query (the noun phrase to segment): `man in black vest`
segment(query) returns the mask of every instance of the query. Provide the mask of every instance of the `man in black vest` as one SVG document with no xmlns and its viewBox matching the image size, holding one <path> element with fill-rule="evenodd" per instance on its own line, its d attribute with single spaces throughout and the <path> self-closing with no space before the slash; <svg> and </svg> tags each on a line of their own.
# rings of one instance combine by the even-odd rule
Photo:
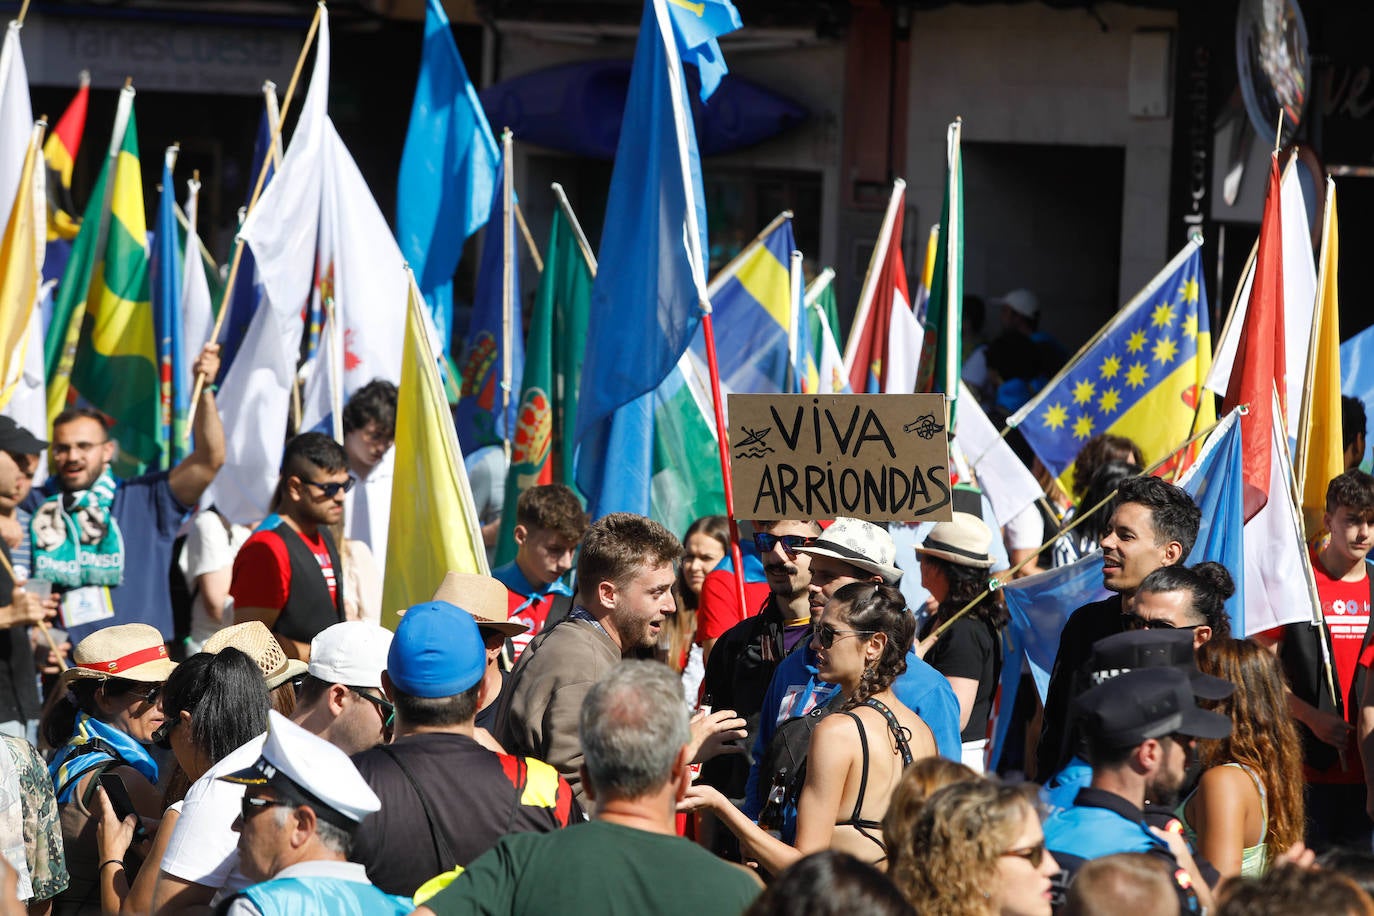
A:
<svg viewBox="0 0 1374 916">
<path fill-rule="evenodd" d="M 355 482 L 348 472 L 346 451 L 337 443 L 321 433 L 306 433 L 293 438 L 286 446 L 273 503 L 275 510 L 244 545 L 235 559 L 230 590 L 234 603 L 234 619 L 239 623 L 258 619 L 272 631 L 289 657 L 309 660 L 309 643 L 320 631 L 344 619 L 344 586 L 339 552 L 328 527 L 341 521 L 345 495 Z"/>
</svg>

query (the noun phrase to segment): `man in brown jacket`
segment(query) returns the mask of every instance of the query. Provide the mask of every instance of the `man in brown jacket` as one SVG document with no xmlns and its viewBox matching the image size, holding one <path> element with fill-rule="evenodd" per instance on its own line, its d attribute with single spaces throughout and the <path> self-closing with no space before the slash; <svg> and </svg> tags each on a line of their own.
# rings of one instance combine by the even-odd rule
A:
<svg viewBox="0 0 1374 916">
<path fill-rule="evenodd" d="M 656 646 L 666 615 L 676 611 L 672 589 L 682 545 L 672 533 L 655 521 L 629 513 L 613 513 L 592 524 L 584 537 L 578 562 L 576 603 L 569 616 L 541 634 L 523 651 L 502 692 L 496 719 L 496 737 L 509 754 L 530 756 L 549 762 L 572 786 L 580 803 L 584 800 L 579 770 L 584 760 L 578 730 L 582 701 L 592 686 L 618 664 L 623 656 Z"/>
</svg>

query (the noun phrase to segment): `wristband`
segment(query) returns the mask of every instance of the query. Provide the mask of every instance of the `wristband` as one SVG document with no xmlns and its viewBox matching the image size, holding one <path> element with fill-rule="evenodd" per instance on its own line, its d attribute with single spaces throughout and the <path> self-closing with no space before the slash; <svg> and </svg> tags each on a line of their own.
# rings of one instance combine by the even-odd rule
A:
<svg viewBox="0 0 1374 916">
<path fill-rule="evenodd" d="M 109 859 L 99 864 L 98 872 L 103 871 L 104 867 L 110 864 L 116 864 L 123 868 L 124 866 L 122 859 Z"/>
<path fill-rule="evenodd" d="M 204 386 L 203 393 L 215 394 L 219 390 L 216 384 L 211 383 Z"/>
</svg>

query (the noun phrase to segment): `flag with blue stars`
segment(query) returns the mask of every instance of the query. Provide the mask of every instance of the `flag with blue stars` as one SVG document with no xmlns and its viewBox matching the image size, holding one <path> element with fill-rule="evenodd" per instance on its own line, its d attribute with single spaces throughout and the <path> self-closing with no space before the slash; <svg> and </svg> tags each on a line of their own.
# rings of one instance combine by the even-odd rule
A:
<svg viewBox="0 0 1374 916">
<path fill-rule="evenodd" d="M 1107 433 L 1128 437 L 1140 446 L 1147 464 L 1153 464 L 1179 447 L 1194 430 L 1205 429 L 1215 421 L 1213 401 L 1200 392 L 1211 362 L 1209 315 L 1199 243 L 1192 241 L 1139 293 L 1121 309 L 1052 381 L 1006 422 L 1020 431 L 1042 462 L 1057 478 L 1064 475 L 1085 443 L 1095 435 Z M 1179 470 L 1190 461 L 1190 455 L 1178 455 L 1160 473 Z"/>
</svg>

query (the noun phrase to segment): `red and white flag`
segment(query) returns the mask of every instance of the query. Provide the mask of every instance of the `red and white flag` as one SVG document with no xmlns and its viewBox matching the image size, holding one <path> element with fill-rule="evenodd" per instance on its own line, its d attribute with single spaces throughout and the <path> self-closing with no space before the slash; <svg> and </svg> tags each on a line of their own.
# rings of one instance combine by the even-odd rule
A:
<svg viewBox="0 0 1374 916">
<path fill-rule="evenodd" d="M 870 263 L 844 357 L 844 366 L 854 393 L 914 393 L 924 331 L 913 313 L 901 245 L 902 239 L 905 187 L 905 180 L 897 179 Z"/>
</svg>

